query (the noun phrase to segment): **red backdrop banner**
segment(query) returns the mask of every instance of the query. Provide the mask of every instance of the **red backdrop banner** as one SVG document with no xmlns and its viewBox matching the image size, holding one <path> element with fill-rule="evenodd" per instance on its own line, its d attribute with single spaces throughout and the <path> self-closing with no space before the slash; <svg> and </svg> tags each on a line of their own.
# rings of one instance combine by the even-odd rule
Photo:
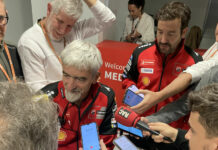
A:
<svg viewBox="0 0 218 150">
<path fill-rule="evenodd" d="M 99 43 L 98 42 L 97 46 L 101 52 L 103 60 L 103 65 L 100 70 L 101 75 L 100 76 L 100 82 L 107 85 L 112 88 L 115 92 L 116 97 L 117 105 L 120 106 L 122 105 L 122 101 L 123 97 L 125 91 L 122 89 L 122 85 L 121 78 L 123 71 L 133 51 L 138 45 L 137 44 L 122 42 L 107 40 L 104 41 Z"/>
</svg>

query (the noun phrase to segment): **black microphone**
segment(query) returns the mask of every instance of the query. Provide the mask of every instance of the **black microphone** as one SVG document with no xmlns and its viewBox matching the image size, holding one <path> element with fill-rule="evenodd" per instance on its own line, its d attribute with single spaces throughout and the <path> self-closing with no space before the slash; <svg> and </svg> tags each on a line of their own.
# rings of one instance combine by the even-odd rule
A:
<svg viewBox="0 0 218 150">
<path fill-rule="evenodd" d="M 139 116 L 133 111 L 129 108 L 121 106 L 122 107 L 119 107 L 115 113 L 115 117 L 116 121 L 126 126 L 130 127 L 134 126 L 132 127 L 137 127 L 142 130 L 147 131 L 148 131 L 152 134 L 157 135 L 161 134 L 157 131 L 151 130 L 147 124 L 145 122 L 141 121 Z M 170 142 L 174 142 L 168 137 L 164 136 L 163 139 Z"/>
</svg>

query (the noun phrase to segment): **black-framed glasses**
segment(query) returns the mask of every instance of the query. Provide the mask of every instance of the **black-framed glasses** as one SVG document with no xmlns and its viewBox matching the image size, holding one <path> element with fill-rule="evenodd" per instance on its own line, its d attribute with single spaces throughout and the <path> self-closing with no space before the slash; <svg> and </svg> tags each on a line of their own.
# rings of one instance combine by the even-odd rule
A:
<svg viewBox="0 0 218 150">
<path fill-rule="evenodd" d="M 8 22 L 9 18 L 7 13 L 6 12 L 6 16 L 0 15 L 0 25 L 6 25 Z"/>
</svg>

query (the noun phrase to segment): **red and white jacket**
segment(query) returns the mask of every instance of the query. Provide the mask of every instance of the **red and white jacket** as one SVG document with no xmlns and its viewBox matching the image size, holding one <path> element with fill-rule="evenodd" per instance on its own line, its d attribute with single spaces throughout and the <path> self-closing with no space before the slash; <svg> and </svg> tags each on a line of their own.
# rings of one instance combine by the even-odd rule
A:
<svg viewBox="0 0 218 150">
<path fill-rule="evenodd" d="M 147 89 L 153 91 L 159 91 L 168 85 L 172 81 L 184 70 L 189 66 L 198 62 L 202 60 L 201 56 L 193 51 L 189 48 L 184 46 L 184 41 L 182 41 L 178 49 L 172 54 L 166 56 L 160 53 L 157 47 L 157 43 L 148 43 L 140 46 L 136 48 L 130 58 L 122 76 L 122 84 L 123 88 L 127 88 L 132 85 L 136 85 L 140 89 Z M 180 93 L 161 102 L 154 106 L 143 114 L 143 116 L 147 116 L 152 114 L 158 111 L 162 107 L 171 102 L 179 98 L 184 92 L 184 91 Z M 184 122 L 188 120 L 186 116 L 186 119 L 183 118 L 172 124 L 175 127 L 179 128 L 183 128 Z"/>
<path fill-rule="evenodd" d="M 81 139 L 80 126 L 86 124 L 93 122 L 96 122 L 97 126 L 98 126 L 100 139 L 102 138 L 108 149 L 113 149 L 113 140 L 116 136 L 116 128 L 113 128 L 113 124 L 115 120 L 114 117 L 114 113 L 116 109 L 115 95 L 112 89 L 104 85 L 98 83 L 91 86 L 90 91 L 87 97 L 83 101 L 80 106 L 69 102 L 65 97 L 64 87 L 62 81 L 54 83 L 48 85 L 41 90 L 55 98 L 54 99 L 54 102 L 58 104 L 59 108 L 59 118 L 61 126 L 59 134 L 58 145 L 58 150 L 68 150 L 70 149 L 75 150 L 82 146 Z"/>
</svg>

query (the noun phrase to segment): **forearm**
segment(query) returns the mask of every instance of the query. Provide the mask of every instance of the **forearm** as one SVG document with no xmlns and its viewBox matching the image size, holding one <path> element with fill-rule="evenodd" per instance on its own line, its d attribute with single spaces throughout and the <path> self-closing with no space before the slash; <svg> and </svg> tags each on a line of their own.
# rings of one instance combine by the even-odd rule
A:
<svg viewBox="0 0 218 150">
<path fill-rule="evenodd" d="M 89 6 L 87 7 L 91 7 L 94 6 L 97 0 L 84 0 L 84 2 Z"/>
<path fill-rule="evenodd" d="M 189 113 L 188 100 L 187 98 L 188 92 L 181 97 L 177 100 L 168 104 L 160 110 L 158 112 L 146 117 L 149 121 L 150 122 L 162 122 L 167 123 L 167 124 L 177 120 L 183 116 L 184 116 Z"/>
<path fill-rule="evenodd" d="M 159 97 L 160 97 L 157 103 L 161 102 L 163 100 L 175 95 L 176 94 L 184 90 L 190 85 L 192 78 L 191 74 L 187 73 L 181 73 L 177 78 L 173 80 L 170 84 L 159 92 L 158 93 Z"/>
<path fill-rule="evenodd" d="M 99 0 L 97 0 L 95 4 L 90 9 L 90 10 L 93 14 L 94 17 L 88 18 L 90 19 L 85 19 L 77 22 L 74 27 L 73 30 L 79 34 L 80 34 L 81 37 L 85 39 L 86 38 L 90 37 L 97 34 L 98 33 L 102 31 L 111 25 L 112 25 L 116 18 L 112 11 L 107 7 Z"/>
<path fill-rule="evenodd" d="M 192 66 L 187 68 L 184 72 L 191 74 L 192 78 L 191 84 L 192 83 L 193 83 L 200 80 L 203 75 L 206 74 L 207 74 L 208 71 L 213 67 L 217 65 L 218 65 L 218 53 L 217 53 L 211 58 L 210 58 L 207 60 L 199 62 L 196 64 L 192 65 Z"/>
<path fill-rule="evenodd" d="M 109 26 L 113 24 L 112 23 L 116 20 L 116 17 L 114 13 L 106 6 L 99 0 L 97 0 L 95 4 L 96 5 L 93 5 L 90 9 L 92 12 L 95 18 L 96 20 L 97 18 L 96 26 L 98 23 L 98 26 L 104 26 L 104 28 Z"/>
</svg>

